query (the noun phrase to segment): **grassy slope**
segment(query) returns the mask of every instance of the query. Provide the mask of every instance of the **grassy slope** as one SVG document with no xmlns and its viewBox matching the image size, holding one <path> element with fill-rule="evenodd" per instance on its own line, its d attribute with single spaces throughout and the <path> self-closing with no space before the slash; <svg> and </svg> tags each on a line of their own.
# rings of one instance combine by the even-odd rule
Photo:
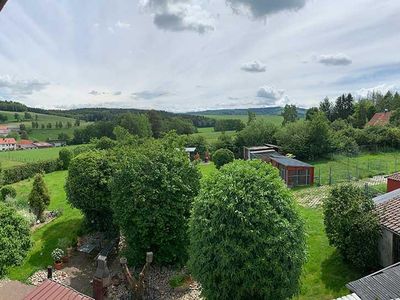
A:
<svg viewBox="0 0 400 300">
<path fill-rule="evenodd" d="M 299 212 L 304 220 L 307 234 L 308 256 L 308 260 L 304 267 L 301 281 L 302 283 L 300 295 L 294 299 L 307 300 L 321 299 L 325 300 L 332 299 L 341 296 L 346 295 L 349 291 L 345 288 L 345 284 L 353 280 L 360 278 L 362 275 L 352 269 L 343 262 L 333 247 L 330 246 L 324 230 L 323 217 L 321 210 L 309 208 L 299 207 Z M 215 169 L 214 164 L 206 164 L 198 165 L 203 176 L 211 176 Z"/>
<path fill-rule="evenodd" d="M 213 127 L 208 127 L 204 128 L 198 128 L 198 133 L 193 134 L 202 136 L 210 143 L 215 142 L 221 134 L 221 132 L 215 132 Z M 224 133 L 228 135 L 232 135 L 236 132 L 234 131 L 228 131 Z"/>
<path fill-rule="evenodd" d="M 26 163 L 38 161 L 59 158 L 59 151 L 63 148 L 55 147 L 52 148 L 28 150 L 0 152 L 0 161 L 2 168 L 9 168 L 17 165 L 21 165 Z M 71 149 L 77 146 L 65 146 Z"/>
<path fill-rule="evenodd" d="M 14 267 L 9 270 L 9 278 L 12 279 L 24 281 L 35 271 L 44 268 L 52 263 L 51 253 L 57 246 L 59 239 L 65 237 L 71 239 L 75 238 L 82 221 L 82 214 L 77 210 L 72 208 L 66 201 L 64 187 L 67 171 L 59 171 L 45 175 L 45 181 L 48 187 L 51 199 L 49 210 L 63 209 L 63 215 L 33 232 L 32 237 L 34 244 L 23 264 L 20 266 Z M 29 179 L 12 185 L 16 188 L 19 198 L 27 198 L 31 189 L 33 180 Z"/>
<path fill-rule="evenodd" d="M 243 121 L 245 123 L 247 123 L 248 119 L 248 115 L 203 115 L 206 117 L 213 119 L 239 119 Z M 281 126 L 283 119 L 283 117 L 282 116 L 274 115 L 257 115 L 256 118 L 259 119 L 264 119 L 269 121 L 279 126 Z"/>
<path fill-rule="evenodd" d="M 333 184 L 334 183 L 342 182 L 348 180 L 348 177 L 363 178 L 376 175 L 389 174 L 400 170 L 400 152 L 384 152 L 380 153 L 364 153 L 356 157 L 347 157 L 339 155 L 335 155 L 332 159 L 328 159 L 311 162 L 311 164 L 315 166 L 315 175 L 318 176 L 321 174 L 321 184 L 327 184 L 329 180 L 330 167 L 332 171 Z"/>
<path fill-rule="evenodd" d="M 35 116 L 38 116 L 39 129 L 32 129 L 29 134 L 29 138 L 36 140 L 44 141 L 48 139 L 58 139 L 58 134 L 62 132 L 67 134 L 71 137 L 73 136 L 73 132 L 76 128 L 80 128 L 74 126 L 70 128 L 65 127 L 69 121 L 73 126 L 76 119 L 59 116 L 46 114 L 30 113 L 32 117 L 32 120 L 26 120 L 18 123 L 14 116 L 15 112 L 5 111 L 0 111 L 0 114 L 4 114 L 8 116 L 8 121 L 3 124 L 5 124 L 13 127 L 17 127 L 21 124 L 25 124 L 28 129 L 31 129 L 32 121 L 36 121 Z M 46 129 L 48 128 L 42 129 L 41 126 L 42 124 L 47 125 L 48 123 L 52 123 L 52 129 Z M 60 129 L 55 128 L 55 122 L 62 122 L 64 127 Z M 24 113 L 19 112 L 20 119 L 23 119 Z M 87 125 L 87 123 L 81 120 L 81 126 Z"/>
</svg>

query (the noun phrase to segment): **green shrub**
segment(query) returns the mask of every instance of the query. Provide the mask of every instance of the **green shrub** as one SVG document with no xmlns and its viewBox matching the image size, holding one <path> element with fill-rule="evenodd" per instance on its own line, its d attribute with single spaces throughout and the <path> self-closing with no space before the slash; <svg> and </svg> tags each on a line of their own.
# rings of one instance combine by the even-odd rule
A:
<svg viewBox="0 0 400 300">
<path fill-rule="evenodd" d="M 361 189 L 350 184 L 346 184 L 332 188 L 330 195 L 324 202 L 323 208 L 325 228 L 330 244 L 336 247 L 345 260 L 357 267 L 366 270 L 377 266 L 378 258 L 378 242 L 380 235 L 380 228 L 378 218 L 374 210 L 374 204 L 372 200 L 365 195 Z"/>
<path fill-rule="evenodd" d="M 29 205 L 31 210 L 36 216 L 38 220 L 43 220 L 43 213 L 44 211 L 50 203 L 50 198 L 47 187 L 43 179 L 43 177 L 41 173 L 40 173 L 35 176 L 32 189 L 29 195 L 28 200 Z"/>
<path fill-rule="evenodd" d="M 9 207 L 2 203 L 0 203 L 0 276 L 5 275 L 6 269 L 9 267 L 20 264 L 22 262 L 31 246 L 30 235 L 30 230 L 28 222 L 21 216 L 17 213 L 15 209 Z"/>
<path fill-rule="evenodd" d="M 156 264 L 163 264 L 184 263 L 187 258 L 187 246 L 188 242 L 187 225 L 191 203 L 199 188 L 199 174 L 197 168 L 190 163 L 185 152 L 173 146 L 173 143 L 163 143 L 159 141 L 153 141 L 145 144 L 133 150 L 123 153 L 124 157 L 121 161 L 121 165 L 112 182 L 112 203 L 115 219 L 126 239 L 127 245 L 127 257 L 134 264 L 142 262 L 147 251 L 153 251 Z"/>
<path fill-rule="evenodd" d="M 38 173 L 49 173 L 57 171 L 62 169 L 62 165 L 58 159 L 53 160 L 41 161 L 27 164 L 13 167 L 14 168 L 6 169 L 3 172 L 3 184 L 11 184 L 34 176 Z"/>
<path fill-rule="evenodd" d="M 64 148 L 59 151 L 59 159 L 61 163 L 62 167 L 62 169 L 67 170 L 69 166 L 69 164 L 73 156 L 73 154 L 71 150 L 67 148 Z"/>
<path fill-rule="evenodd" d="M 3 186 L 0 190 L 0 200 L 5 201 L 7 197 L 14 198 L 15 198 L 17 194 L 15 188 L 11 186 Z"/>
<path fill-rule="evenodd" d="M 211 176 L 204 178 L 199 196 L 194 200 L 190 222 L 190 252 L 189 267 L 193 275 L 201 283 L 203 295 L 208 299 L 289 299 L 298 292 L 302 267 L 306 259 L 304 225 L 295 208 L 294 200 L 280 178 L 277 169 L 260 161 L 245 161 L 237 160 L 225 166 Z"/>
<path fill-rule="evenodd" d="M 233 161 L 234 161 L 234 153 L 231 151 L 227 149 L 218 149 L 213 155 L 213 161 L 217 169 L 218 169 L 224 165 Z"/>
<path fill-rule="evenodd" d="M 113 171 L 110 160 L 105 152 L 96 150 L 92 151 L 84 152 L 73 158 L 70 163 L 65 187 L 68 201 L 72 206 L 81 210 L 85 216 L 88 225 L 93 229 L 103 231 L 114 231 L 112 219 L 112 211 L 110 207 L 110 199 L 111 195 L 109 185 Z"/>
</svg>

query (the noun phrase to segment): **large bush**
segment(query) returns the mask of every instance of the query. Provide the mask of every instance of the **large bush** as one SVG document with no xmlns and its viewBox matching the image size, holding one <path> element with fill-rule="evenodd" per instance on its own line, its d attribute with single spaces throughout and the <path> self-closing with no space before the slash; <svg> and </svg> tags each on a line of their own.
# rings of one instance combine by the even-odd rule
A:
<svg viewBox="0 0 400 300">
<path fill-rule="evenodd" d="M 378 242 L 380 234 L 380 228 L 377 215 L 374 210 L 374 204 L 372 200 L 365 195 L 361 189 L 350 184 L 335 187 L 331 190 L 330 195 L 324 202 L 323 208 L 325 228 L 330 244 L 336 247 L 346 261 L 362 269 L 368 269 L 376 266 L 378 259 Z"/>
<path fill-rule="evenodd" d="M 195 166 L 190 163 L 185 152 L 176 147 L 171 143 L 165 143 L 158 141 L 153 141 L 145 144 L 134 150 L 127 150 L 120 159 L 122 166 L 114 177 L 112 185 L 112 203 L 115 219 L 127 241 L 127 257 L 133 263 L 141 263 L 145 257 L 146 251 L 153 251 L 156 263 L 161 264 L 169 264 L 186 262 L 188 245 L 187 226 L 192 200 L 199 190 L 199 174 Z"/>
<path fill-rule="evenodd" d="M 194 201 L 190 223 L 190 256 L 189 265 L 193 275 L 201 283 L 204 296 L 208 299 L 289 299 L 299 290 L 299 280 L 302 268 L 306 258 L 304 225 L 297 212 L 291 195 L 279 176 L 278 171 L 270 165 L 259 161 L 244 161 L 238 160 L 225 166 L 218 172 L 204 180 L 199 196 Z"/>
<path fill-rule="evenodd" d="M 4 204 L 0 203 L 0 276 L 4 275 L 7 268 L 21 263 L 25 257 L 31 245 L 30 236 L 30 230 L 28 222 L 15 211 L 15 209 L 8 207 Z"/>
<path fill-rule="evenodd" d="M 86 218 L 87 224 L 96 230 L 106 231 L 113 231 L 112 212 L 110 205 L 111 191 L 110 193 L 109 184 L 113 171 L 112 162 L 105 152 L 97 151 L 88 151 L 80 154 L 71 160 L 66 183 L 67 200 L 75 207 L 81 210 Z"/>
<path fill-rule="evenodd" d="M 59 151 L 59 159 L 63 169 L 66 170 L 68 169 L 69 165 L 70 162 L 73 156 L 73 152 L 69 149 L 68 148 L 64 148 Z"/>
<path fill-rule="evenodd" d="M 15 188 L 11 186 L 3 186 L 0 190 L 0 200 L 4 201 L 8 198 L 6 197 L 15 198 L 17 194 Z"/>
<path fill-rule="evenodd" d="M 218 149 L 213 155 L 213 161 L 215 165 L 217 168 L 218 169 L 224 165 L 233 161 L 234 160 L 234 156 L 233 152 L 227 149 Z"/>
</svg>

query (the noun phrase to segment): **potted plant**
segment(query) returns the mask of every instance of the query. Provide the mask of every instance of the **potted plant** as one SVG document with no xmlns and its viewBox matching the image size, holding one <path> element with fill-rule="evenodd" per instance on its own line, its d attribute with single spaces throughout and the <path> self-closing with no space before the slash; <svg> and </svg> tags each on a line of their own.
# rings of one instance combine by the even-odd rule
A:
<svg viewBox="0 0 400 300">
<path fill-rule="evenodd" d="M 51 255 L 54 261 L 54 266 L 56 270 L 61 270 L 63 266 L 62 259 L 64 255 L 64 251 L 62 249 L 58 248 L 55 248 L 51 254 Z"/>
<path fill-rule="evenodd" d="M 72 249 L 70 241 L 68 238 L 64 237 L 64 238 L 59 239 L 58 244 L 58 248 L 64 251 L 64 255 L 62 258 L 63 263 L 68 263 L 69 259 L 72 255 Z"/>
</svg>

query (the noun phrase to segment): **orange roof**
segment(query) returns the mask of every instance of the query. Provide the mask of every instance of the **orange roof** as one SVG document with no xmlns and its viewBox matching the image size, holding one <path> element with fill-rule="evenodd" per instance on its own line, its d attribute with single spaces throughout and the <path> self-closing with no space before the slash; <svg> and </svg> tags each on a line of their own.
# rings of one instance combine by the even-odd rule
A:
<svg viewBox="0 0 400 300">
<path fill-rule="evenodd" d="M 28 140 L 22 139 L 17 143 L 21 145 L 26 145 L 33 144 L 33 141 L 32 140 Z"/>
<path fill-rule="evenodd" d="M 399 196 L 398 196 L 387 201 L 377 205 L 376 210 L 378 214 L 380 220 L 380 224 L 391 231 L 397 234 L 400 234 L 400 200 Z"/>
<path fill-rule="evenodd" d="M 400 173 L 395 173 L 393 174 L 388 176 L 385 178 L 390 179 L 396 181 L 400 181 Z"/>
<path fill-rule="evenodd" d="M 0 144 L 16 144 L 16 140 L 13 138 L 0 138 Z"/>
<path fill-rule="evenodd" d="M 384 112 L 380 113 L 375 113 L 375 114 L 367 124 L 367 126 L 381 126 L 386 125 L 388 124 L 390 120 L 391 112 Z"/>
<path fill-rule="evenodd" d="M 52 280 L 47 280 L 32 291 L 26 296 L 25 295 L 24 300 L 40 300 L 44 299 L 51 300 L 62 300 L 66 299 L 75 300 L 88 300 L 93 298 L 80 293 L 70 287 L 57 283 Z"/>
<path fill-rule="evenodd" d="M 8 128 L 9 127 L 5 126 L 0 125 L 0 130 L 8 130 Z"/>
</svg>

